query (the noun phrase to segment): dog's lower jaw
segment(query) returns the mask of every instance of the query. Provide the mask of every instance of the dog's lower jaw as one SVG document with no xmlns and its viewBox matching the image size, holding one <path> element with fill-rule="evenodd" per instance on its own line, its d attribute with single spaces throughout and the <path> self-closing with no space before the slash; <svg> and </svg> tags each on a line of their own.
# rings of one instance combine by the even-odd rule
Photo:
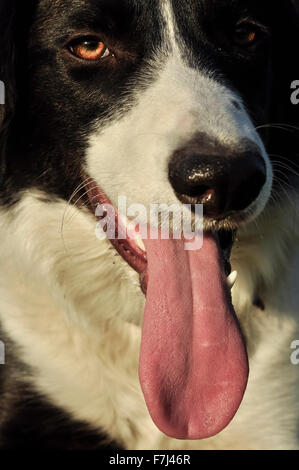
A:
<svg viewBox="0 0 299 470">
<path fill-rule="evenodd" d="M 298 300 L 294 296 L 296 288 L 291 267 L 296 259 L 289 249 L 297 241 L 296 224 L 290 226 L 291 210 L 281 207 L 258 224 L 264 235 L 264 239 L 259 238 L 253 225 L 241 234 L 232 252 L 232 266 L 240 273 L 233 291 L 233 301 L 247 339 L 252 371 L 244 401 L 232 423 L 219 435 L 207 441 L 175 441 L 165 437 L 156 429 L 149 418 L 139 386 L 137 372 L 140 336 L 140 329 L 132 324 L 132 319 L 140 324 L 144 307 L 144 298 L 138 286 L 138 276 L 103 242 L 96 241 L 92 217 L 72 207 L 64 227 L 64 241 L 58 236 L 66 203 L 43 204 L 38 198 L 39 194 L 27 193 L 11 215 L 3 210 L 1 216 L 1 260 L 3 268 L 1 272 L 1 321 L 6 332 L 20 348 L 22 360 L 33 369 L 27 379 L 54 403 L 69 411 L 72 416 L 85 420 L 97 428 L 107 430 L 113 438 L 129 449 L 155 448 L 160 449 L 225 448 L 229 449 L 256 448 L 296 448 L 298 444 L 295 433 L 297 404 L 293 400 L 299 385 L 298 369 L 289 363 L 289 344 L 299 336 L 296 320 Z M 252 295 L 258 286 L 262 286 L 266 309 L 264 314 L 252 306 Z M 279 384 L 272 379 L 279 363 Z M 267 388 L 261 389 L 260 378 L 264 380 L 268 375 Z M 282 394 L 279 389 L 282 383 L 287 385 Z M 39 236 L 44 232 L 48 243 Z M 286 309 L 281 316 L 281 307 Z M 282 352 L 287 357 L 282 361 Z"/>
</svg>

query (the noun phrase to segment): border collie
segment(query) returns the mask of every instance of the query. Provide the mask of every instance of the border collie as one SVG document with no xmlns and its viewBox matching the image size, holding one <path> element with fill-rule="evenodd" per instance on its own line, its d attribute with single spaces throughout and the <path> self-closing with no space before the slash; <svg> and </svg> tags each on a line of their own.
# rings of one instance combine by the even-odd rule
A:
<svg viewBox="0 0 299 470">
<path fill-rule="evenodd" d="M 5 86 L 5 105 L 1 106 L 0 211 L 0 338 L 5 347 L 5 365 L 0 365 L 0 444 L 2 449 L 100 449 L 105 447 L 123 449 L 298 449 L 299 369 L 291 361 L 292 347 L 299 338 L 298 159 L 299 155 L 298 108 L 291 101 L 292 86 L 299 77 L 299 62 L 296 48 L 299 43 L 298 1 L 234 0 L 0 0 L 0 80 Z M 185 244 L 188 237 L 174 238 L 174 220 L 170 238 L 162 237 L 163 220 L 145 226 L 156 229 L 157 237 L 98 238 L 95 229 L 101 221 L 94 211 L 112 204 L 115 222 L 121 218 L 124 228 L 131 226 L 132 214 L 126 220 L 117 205 L 120 197 L 149 211 L 153 204 L 164 207 L 179 205 L 195 227 L 199 217 L 194 207 L 203 207 L 202 248 L 188 251 Z"/>
</svg>

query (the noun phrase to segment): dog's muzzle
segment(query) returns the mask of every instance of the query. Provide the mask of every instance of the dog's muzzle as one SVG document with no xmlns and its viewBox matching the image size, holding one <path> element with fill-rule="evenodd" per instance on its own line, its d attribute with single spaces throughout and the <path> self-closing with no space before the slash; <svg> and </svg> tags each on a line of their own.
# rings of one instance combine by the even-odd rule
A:
<svg viewBox="0 0 299 470">
<path fill-rule="evenodd" d="M 186 204 L 204 204 L 204 216 L 212 218 L 222 218 L 247 209 L 258 197 L 266 182 L 266 164 L 258 147 L 247 139 L 242 140 L 237 148 L 229 148 L 200 135 L 195 138 L 174 153 L 169 164 L 169 180 L 179 200 Z"/>
</svg>

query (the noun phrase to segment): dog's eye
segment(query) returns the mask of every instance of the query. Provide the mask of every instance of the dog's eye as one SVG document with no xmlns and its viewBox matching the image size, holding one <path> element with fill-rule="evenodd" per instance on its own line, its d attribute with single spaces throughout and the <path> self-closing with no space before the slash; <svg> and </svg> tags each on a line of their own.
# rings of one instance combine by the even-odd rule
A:
<svg viewBox="0 0 299 470">
<path fill-rule="evenodd" d="M 234 43 L 240 46 L 246 47 L 254 45 L 257 41 L 258 37 L 258 31 L 254 24 L 248 23 L 241 23 L 236 26 L 236 27 L 234 31 Z"/>
<path fill-rule="evenodd" d="M 82 38 L 79 38 L 71 42 L 68 46 L 69 51 L 75 56 L 81 59 L 88 61 L 97 61 L 103 59 L 112 55 L 110 51 L 102 41 L 95 37 L 86 37 Z"/>
</svg>

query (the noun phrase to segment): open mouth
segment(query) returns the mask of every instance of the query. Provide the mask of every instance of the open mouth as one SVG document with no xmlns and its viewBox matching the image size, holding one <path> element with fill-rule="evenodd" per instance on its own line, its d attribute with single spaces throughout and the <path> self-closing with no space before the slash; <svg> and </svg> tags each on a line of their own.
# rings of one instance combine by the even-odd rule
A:
<svg viewBox="0 0 299 470">
<path fill-rule="evenodd" d="M 202 249 L 191 251 L 185 250 L 185 239 L 140 239 L 130 236 L 130 229 L 126 238 L 120 240 L 117 235 L 111 242 L 118 253 L 140 275 L 141 287 L 146 297 L 146 305 L 143 320 L 139 367 L 140 383 L 149 412 L 157 427 L 168 436 L 180 439 L 202 439 L 210 437 L 222 431 L 233 418 L 241 403 L 247 384 L 249 370 L 245 343 L 231 300 L 230 290 L 236 280 L 236 273 L 232 273 L 229 260 L 234 237 L 233 233 L 219 232 L 204 232 Z M 87 188 L 92 206 L 111 204 L 108 198 L 92 180 Z M 115 210 L 115 227 L 127 228 L 127 220 Z"/>
<path fill-rule="evenodd" d="M 120 256 L 126 261 L 128 265 L 132 268 L 139 274 L 141 283 L 141 288 L 145 295 L 147 286 L 147 257 L 145 244 L 141 237 L 136 235 L 132 226 L 132 222 L 124 215 L 115 210 L 115 219 L 114 223 L 116 234 L 115 238 L 109 240 Z M 223 268 L 227 278 L 227 286 L 231 291 L 237 279 L 237 273 L 231 271 L 230 256 L 235 237 L 235 232 L 220 230 L 212 234 L 217 242 L 220 251 L 223 264 Z M 91 180 L 87 185 L 90 201 L 92 206 L 92 210 L 95 211 L 97 206 L 101 205 L 104 209 L 106 205 L 113 205 L 105 193 L 97 186 L 95 182 Z M 126 234 L 125 237 L 119 238 L 117 232 L 119 227 L 121 227 L 121 231 Z"/>
</svg>

